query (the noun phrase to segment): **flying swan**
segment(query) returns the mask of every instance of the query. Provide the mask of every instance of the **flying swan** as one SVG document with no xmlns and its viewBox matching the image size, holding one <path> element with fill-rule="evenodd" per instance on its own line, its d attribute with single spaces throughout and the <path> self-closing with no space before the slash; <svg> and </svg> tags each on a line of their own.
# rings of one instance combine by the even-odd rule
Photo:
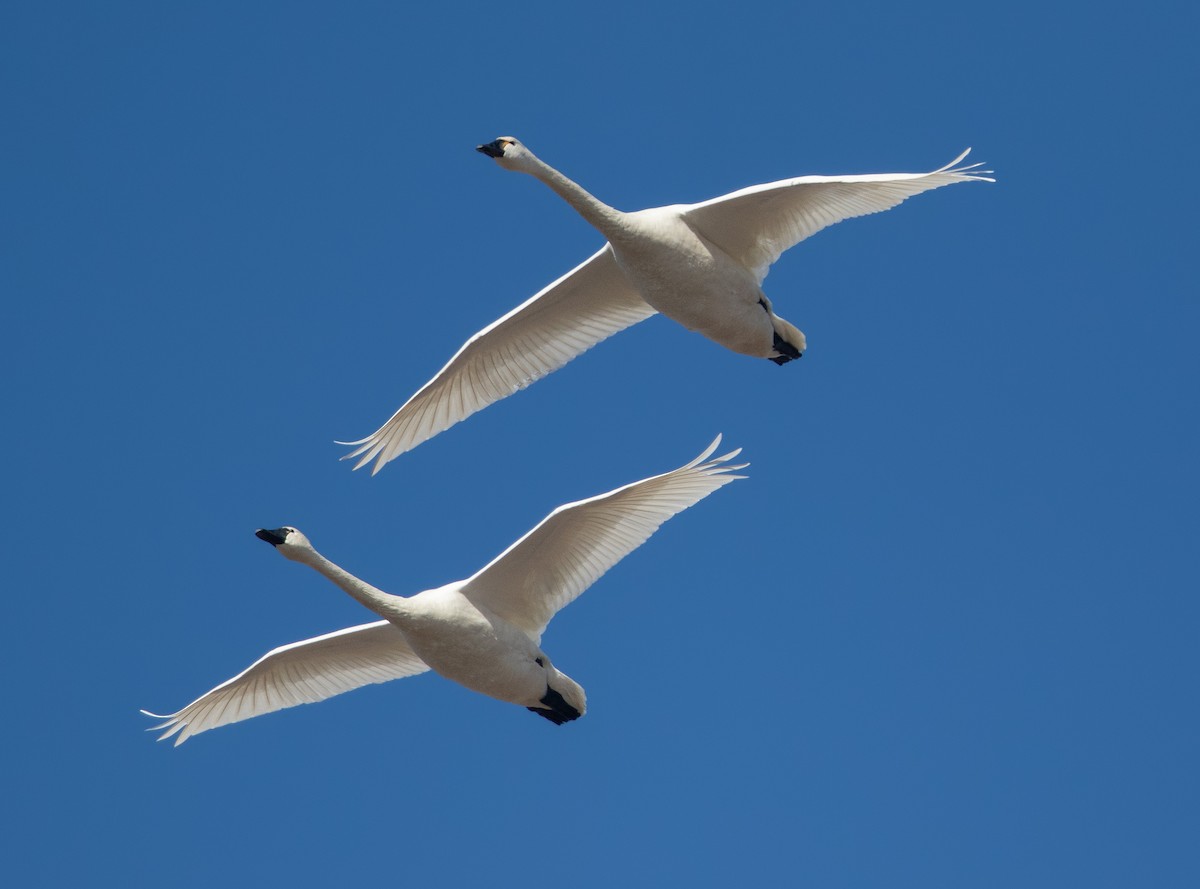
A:
<svg viewBox="0 0 1200 889">
<path fill-rule="evenodd" d="M 658 312 L 736 352 L 782 364 L 801 356 L 806 346 L 804 334 L 777 314 L 760 287 L 771 265 L 786 250 L 824 228 L 845 219 L 890 209 L 912 195 L 962 181 L 994 181 L 977 164 L 958 166 L 971 149 L 934 172 L 834 176 L 807 176 L 748 187 L 701 203 L 668 206 L 627 213 L 608 206 L 538 158 L 514 137 L 502 137 L 476 148 L 506 169 L 527 173 L 547 184 L 608 239 L 601 250 L 521 305 L 471 337 L 443 369 L 401 406 L 383 426 L 363 440 L 338 443 L 356 448 L 342 459 L 358 458 L 355 470 L 374 460 L 373 475 L 393 459 L 481 409 L 557 369 L 607 337 Z"/>
<path fill-rule="evenodd" d="M 430 669 L 484 695 L 521 705 L 558 725 L 578 718 L 586 712 L 585 692 L 576 682 L 556 668 L 540 646 L 540 639 L 551 618 L 652 535 L 666 520 L 743 475 L 729 474 L 749 464 L 730 465 L 741 449 L 710 460 L 721 439 L 719 435 L 699 457 L 679 469 L 633 483 L 604 494 L 558 507 L 544 520 L 471 578 L 406 597 L 388 594 L 355 577 L 318 553 L 300 530 L 290 527 L 255 532 L 286 558 L 311 566 L 379 616 L 381 620 L 275 648 L 242 672 L 175 713 L 166 716 L 141 711 L 164 722 L 149 730 L 165 730 L 158 740 L 174 736 L 176 745 L 203 731 L 296 705 L 319 701 L 365 685 L 420 674 Z"/>
</svg>

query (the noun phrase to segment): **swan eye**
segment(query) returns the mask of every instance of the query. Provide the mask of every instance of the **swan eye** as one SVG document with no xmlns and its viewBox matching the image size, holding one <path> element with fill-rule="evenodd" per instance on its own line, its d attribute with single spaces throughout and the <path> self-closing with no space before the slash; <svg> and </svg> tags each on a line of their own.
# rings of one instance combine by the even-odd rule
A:
<svg viewBox="0 0 1200 889">
<path fill-rule="evenodd" d="M 545 666 L 543 658 L 539 656 L 535 658 L 535 662 L 540 666 L 543 667 Z"/>
</svg>

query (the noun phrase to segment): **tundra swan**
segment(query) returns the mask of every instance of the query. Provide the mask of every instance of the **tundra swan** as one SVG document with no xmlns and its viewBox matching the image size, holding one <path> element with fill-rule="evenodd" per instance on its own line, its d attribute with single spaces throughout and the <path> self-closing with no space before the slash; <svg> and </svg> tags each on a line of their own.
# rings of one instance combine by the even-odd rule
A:
<svg viewBox="0 0 1200 889">
<path fill-rule="evenodd" d="M 601 495 L 558 507 L 535 527 L 472 577 L 408 597 L 391 595 L 368 584 L 318 554 L 305 535 L 291 526 L 255 532 L 286 558 L 311 566 L 384 619 L 275 648 L 242 672 L 173 714 L 145 714 L 166 721 L 150 730 L 165 730 L 159 740 L 176 736 L 175 745 L 203 731 L 295 705 L 314 702 L 369 684 L 415 675 L 430 669 L 477 692 L 523 706 L 559 725 L 586 713 L 585 692 L 576 682 L 556 668 L 539 644 L 550 618 L 652 535 L 666 520 L 743 475 L 729 474 L 749 464 L 729 464 L 741 449 L 710 460 L 722 437 L 718 436 L 700 456 L 679 469 L 633 483 Z"/>
<path fill-rule="evenodd" d="M 471 337 L 446 365 L 372 434 L 355 442 L 338 442 L 356 448 L 342 459 L 358 458 L 355 470 L 374 460 L 373 475 L 391 460 L 483 408 L 546 375 L 614 333 L 659 312 L 735 351 L 781 364 L 801 356 L 806 346 L 804 334 L 777 315 L 761 287 L 769 268 L 783 252 L 818 231 L 841 220 L 889 209 L 911 196 L 960 181 L 993 181 L 979 165 L 957 166 L 971 149 L 934 172 L 802 177 L 752 186 L 701 203 L 667 206 L 626 213 L 608 206 L 541 160 L 511 136 L 477 147 L 505 169 L 531 174 L 559 194 L 608 240 L 601 250 L 513 310 Z"/>
</svg>

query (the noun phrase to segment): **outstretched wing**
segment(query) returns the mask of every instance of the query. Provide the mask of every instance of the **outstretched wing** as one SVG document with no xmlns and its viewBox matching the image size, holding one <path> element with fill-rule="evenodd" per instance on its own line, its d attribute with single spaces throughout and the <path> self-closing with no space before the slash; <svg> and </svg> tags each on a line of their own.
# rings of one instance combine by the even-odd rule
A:
<svg viewBox="0 0 1200 889">
<path fill-rule="evenodd" d="M 992 171 L 976 169 L 981 165 L 956 166 L 969 154 L 969 148 L 951 163 L 930 173 L 914 174 L 901 173 L 840 176 L 807 176 L 753 186 L 685 208 L 681 215 L 695 229 L 753 272 L 761 284 L 771 264 L 785 251 L 823 228 L 849 218 L 888 210 L 910 197 L 925 191 L 964 181 L 995 181 L 984 174 Z"/>
<path fill-rule="evenodd" d="M 740 449 L 709 461 L 721 439 L 719 435 L 698 458 L 672 472 L 639 481 L 598 496 L 558 507 L 542 522 L 464 584 L 461 591 L 469 598 L 538 639 L 553 615 L 576 598 L 609 569 L 648 539 L 667 519 L 693 505 L 722 486 L 745 476 L 728 474 L 749 464 L 729 465 Z"/>
<path fill-rule="evenodd" d="M 300 704 L 317 702 L 362 686 L 419 674 L 430 668 L 412 652 L 401 631 L 385 620 L 346 629 L 279 647 L 269 652 L 240 674 L 216 687 L 174 714 L 160 715 L 143 711 L 147 716 L 167 720 L 149 730 L 166 729 L 159 741 L 176 735 L 176 747 L 191 736 L 210 729 Z"/>
<path fill-rule="evenodd" d="M 448 364 L 410 399 L 379 430 L 356 442 L 339 442 L 357 448 L 341 459 L 359 458 L 355 470 L 374 460 L 373 475 L 391 460 L 483 408 L 515 392 L 560 367 L 609 336 L 656 313 L 627 282 L 607 244 L 599 252 L 512 311 L 470 338 Z"/>
</svg>

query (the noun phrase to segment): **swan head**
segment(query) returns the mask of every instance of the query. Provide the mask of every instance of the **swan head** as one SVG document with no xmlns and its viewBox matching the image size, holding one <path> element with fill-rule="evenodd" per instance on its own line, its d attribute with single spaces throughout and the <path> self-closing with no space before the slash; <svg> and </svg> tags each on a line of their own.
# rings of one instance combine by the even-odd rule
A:
<svg viewBox="0 0 1200 889">
<path fill-rule="evenodd" d="M 534 157 L 530 151 L 514 137 L 508 136 L 502 136 L 489 143 L 478 145 L 476 150 L 494 159 L 498 165 L 506 169 L 515 170 L 522 170 L 527 169 L 528 161 Z"/>
<path fill-rule="evenodd" d="M 294 560 L 302 560 L 305 554 L 313 552 L 313 548 L 307 537 L 302 533 L 293 527 L 285 526 L 274 530 L 258 529 L 255 533 L 256 537 L 271 544 L 278 551 L 287 558 Z"/>
</svg>

